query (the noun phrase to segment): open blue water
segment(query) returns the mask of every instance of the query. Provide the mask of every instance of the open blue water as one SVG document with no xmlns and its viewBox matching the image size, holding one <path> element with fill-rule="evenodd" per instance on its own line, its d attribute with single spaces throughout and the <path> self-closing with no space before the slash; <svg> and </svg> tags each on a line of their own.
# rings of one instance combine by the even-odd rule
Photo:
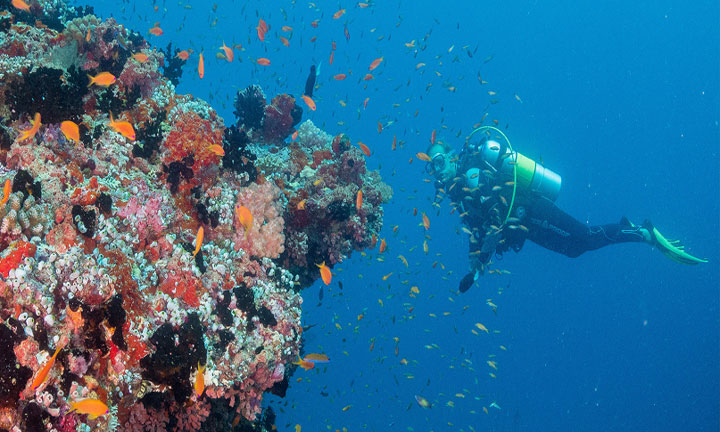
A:
<svg viewBox="0 0 720 432">
<path fill-rule="evenodd" d="M 304 114 L 332 134 L 344 132 L 374 149 L 368 165 L 379 169 L 396 194 L 385 210 L 386 261 L 377 261 L 377 250 L 353 257 L 334 269 L 335 277 L 318 305 L 320 284 L 305 290 L 304 323 L 317 325 L 306 333 L 306 351 L 329 353 L 332 363 L 294 376 L 286 399 L 266 398 L 278 413 L 279 430 L 325 431 L 338 429 L 384 431 L 717 431 L 720 427 L 720 188 L 720 25 L 720 4 L 716 1 L 469 1 L 377 1 L 366 9 L 353 2 L 301 1 L 218 2 L 216 11 L 206 2 L 156 2 L 160 11 L 154 13 L 151 2 L 93 1 L 97 13 L 145 33 L 157 20 L 166 33 L 152 42 L 206 52 L 206 79 L 199 80 L 191 58 L 178 90 L 208 99 L 228 122 L 232 119 L 232 99 L 237 89 L 259 83 L 269 96 L 279 93 L 301 94 L 311 64 L 321 64 L 315 112 Z M 649 217 L 666 236 L 681 239 L 694 254 L 710 259 L 709 264 L 692 267 L 678 265 L 644 244 L 612 246 L 571 260 L 528 243 L 519 254 L 508 253 L 497 266 L 512 274 L 484 276 L 467 294 L 455 295 L 458 280 L 467 270 L 467 239 L 446 201 L 439 212 L 430 205 L 435 192 L 419 161 L 407 162 L 416 152 L 425 150 L 432 132 L 459 149 L 472 127 L 486 113 L 506 131 L 515 148 L 563 175 L 563 187 L 557 205 L 581 220 L 594 224 L 614 222 L 624 215 L 637 222 Z M 233 64 L 213 58 L 222 41 L 243 44 Z M 431 218 L 427 256 L 422 249 L 425 232 L 419 224 L 423 210 Z M 371 82 L 359 82 L 372 59 L 384 57 Z M 272 27 L 263 45 L 254 30 L 260 16 Z M 283 24 L 295 28 L 288 49 L 277 39 Z M 260 68 L 249 59 L 270 57 L 272 66 Z M 413 396 L 427 397 L 433 407 L 423 410 Z M 483 323 L 491 332 L 470 333 L 476 322 Z M 334 81 L 333 74 L 354 72 L 346 81 Z M 333 65 L 328 64 L 332 40 L 337 44 Z M 394 134 L 405 145 L 392 152 Z M 348 11 L 338 20 L 331 16 L 342 7 Z M 416 298 L 409 297 L 411 285 L 420 288 Z M 486 303 L 487 299 L 498 305 L 496 315 Z M 407 270 L 397 256 L 408 258 Z M 497 371 L 485 363 L 496 360 Z M 378 135 L 377 121 L 386 128 Z"/>
</svg>

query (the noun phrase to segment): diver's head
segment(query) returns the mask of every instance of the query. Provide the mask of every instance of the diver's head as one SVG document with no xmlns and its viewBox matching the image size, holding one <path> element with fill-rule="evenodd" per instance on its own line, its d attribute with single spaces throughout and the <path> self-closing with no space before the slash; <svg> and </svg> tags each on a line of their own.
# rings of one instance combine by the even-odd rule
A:
<svg viewBox="0 0 720 432">
<path fill-rule="evenodd" d="M 428 172 L 434 176 L 439 182 L 446 183 L 456 176 L 457 167 L 450 147 L 441 143 L 437 143 L 429 146 L 427 153 L 430 159 L 430 161 L 427 167 Z"/>
</svg>

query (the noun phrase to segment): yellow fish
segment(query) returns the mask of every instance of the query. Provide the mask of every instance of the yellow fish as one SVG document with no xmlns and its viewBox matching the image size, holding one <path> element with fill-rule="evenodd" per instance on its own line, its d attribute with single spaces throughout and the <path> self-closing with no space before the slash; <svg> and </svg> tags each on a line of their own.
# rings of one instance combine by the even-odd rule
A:
<svg viewBox="0 0 720 432">
<path fill-rule="evenodd" d="M 201 397 L 204 391 L 205 385 L 204 376 L 204 372 L 207 365 L 201 365 L 198 361 L 198 370 L 195 381 L 194 385 L 194 389 L 197 397 Z"/>
<path fill-rule="evenodd" d="M 200 250 L 202 243 L 204 235 L 204 229 L 201 225 L 199 228 L 196 236 L 195 249 L 193 253 L 193 257 L 195 257 Z"/>
<path fill-rule="evenodd" d="M 79 401 L 70 403 L 71 409 L 68 413 L 75 411 L 81 414 L 87 414 L 89 417 L 89 419 L 94 419 L 100 416 L 107 414 L 109 411 L 107 405 L 101 401 L 97 399 L 84 399 Z"/>
<path fill-rule="evenodd" d="M 245 238 L 247 238 L 248 233 L 252 226 L 253 218 L 252 214 L 248 208 L 244 206 L 240 205 L 236 205 L 235 210 L 236 216 L 238 220 L 245 230 Z"/>
</svg>

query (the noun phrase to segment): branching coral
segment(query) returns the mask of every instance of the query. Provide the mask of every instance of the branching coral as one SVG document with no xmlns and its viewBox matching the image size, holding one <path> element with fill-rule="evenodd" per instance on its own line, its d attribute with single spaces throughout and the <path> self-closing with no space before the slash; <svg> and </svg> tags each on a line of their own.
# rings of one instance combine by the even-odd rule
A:
<svg viewBox="0 0 720 432">
<path fill-rule="evenodd" d="M 173 85 L 178 86 L 182 74 L 182 67 L 187 62 L 176 55 L 181 51 L 178 49 L 172 50 L 172 45 L 170 42 L 164 52 L 164 60 L 162 68 L 163 76 L 170 81 Z"/>
</svg>

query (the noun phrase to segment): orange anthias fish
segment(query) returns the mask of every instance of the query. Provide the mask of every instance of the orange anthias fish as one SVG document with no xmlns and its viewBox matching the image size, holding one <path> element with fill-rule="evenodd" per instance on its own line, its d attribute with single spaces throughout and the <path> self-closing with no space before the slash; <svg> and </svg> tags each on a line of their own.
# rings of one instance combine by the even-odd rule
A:
<svg viewBox="0 0 720 432">
<path fill-rule="evenodd" d="M 271 64 L 270 60 L 266 58 L 258 58 L 257 61 L 258 64 L 263 66 L 267 66 Z"/>
<path fill-rule="evenodd" d="M 232 48 L 225 45 L 224 40 L 223 42 L 223 46 L 219 48 L 223 51 L 228 62 L 232 62 L 234 58 L 234 54 Z"/>
<path fill-rule="evenodd" d="M 178 52 L 176 56 L 176 57 L 182 59 L 180 60 L 187 61 L 189 58 L 189 53 L 187 50 L 183 50 L 179 52 Z"/>
<path fill-rule="evenodd" d="M 427 215 L 423 212 L 422 215 L 423 225 L 426 231 L 427 230 L 428 230 L 430 225 L 430 221 Z"/>
<path fill-rule="evenodd" d="M 268 27 L 266 23 L 263 19 L 259 19 L 258 26 L 256 27 L 257 31 L 258 38 L 262 43 L 265 39 L 265 35 L 268 30 Z"/>
<path fill-rule="evenodd" d="M 69 141 L 73 141 L 76 143 L 78 143 L 80 139 L 79 136 L 79 128 L 77 124 L 71 121 L 63 121 L 60 128 L 65 137 Z"/>
<path fill-rule="evenodd" d="M 202 396 L 205 388 L 204 373 L 206 365 L 201 365 L 198 361 L 198 369 L 194 384 L 195 393 L 198 398 Z"/>
<path fill-rule="evenodd" d="M 160 36 L 163 34 L 163 30 L 158 26 L 156 25 L 150 29 L 149 32 L 151 34 L 155 36 Z"/>
<path fill-rule="evenodd" d="M 284 46 L 289 47 L 289 40 L 287 38 L 280 36 L 279 38 L 283 44 Z"/>
<path fill-rule="evenodd" d="M 293 28 L 289 26 L 285 26 L 281 27 L 281 29 L 283 32 L 292 32 L 293 30 Z"/>
<path fill-rule="evenodd" d="M 356 210 L 360 211 L 362 209 L 363 199 L 363 195 L 362 190 L 358 190 L 356 197 Z"/>
<path fill-rule="evenodd" d="M 436 138 L 436 130 L 433 130 L 431 136 L 431 144 L 435 144 Z"/>
<path fill-rule="evenodd" d="M 368 69 L 371 71 L 378 67 L 380 64 L 384 59 L 384 57 L 380 57 L 380 58 L 375 59 L 370 65 Z"/>
<path fill-rule="evenodd" d="M 137 53 L 132 55 L 133 59 L 139 62 L 139 63 L 143 63 L 147 62 L 148 58 L 148 57 L 146 54 L 142 53 Z"/>
<path fill-rule="evenodd" d="M 29 12 L 30 8 L 28 4 L 22 0 L 12 0 L 12 4 L 15 8 Z"/>
<path fill-rule="evenodd" d="M 380 243 L 379 249 L 379 253 L 383 253 L 386 249 L 387 245 L 386 242 L 387 241 L 383 238 Z"/>
<path fill-rule="evenodd" d="M 40 113 L 36 113 L 33 120 L 31 121 L 32 127 L 29 129 L 20 131 L 20 136 L 18 137 L 18 141 L 23 141 L 34 137 L 38 132 L 41 125 L 41 117 Z"/>
<path fill-rule="evenodd" d="M 253 219 L 253 215 L 247 207 L 240 205 L 236 205 L 235 210 L 236 216 L 240 224 L 244 227 L 245 231 L 245 238 L 247 238 L 248 233 L 252 227 Z"/>
<path fill-rule="evenodd" d="M 108 87 L 116 82 L 116 77 L 112 74 L 108 72 L 102 72 L 95 76 L 95 77 L 88 75 L 90 82 L 87 87 L 89 87 L 94 84 L 103 87 Z"/>
<path fill-rule="evenodd" d="M 431 158 L 425 153 L 421 152 L 417 153 L 416 152 L 416 157 L 420 160 L 427 162 L 431 162 Z"/>
<path fill-rule="evenodd" d="M 316 110 L 316 106 L 314 101 L 309 96 L 305 95 L 303 95 L 302 98 L 303 100 L 311 111 L 315 111 Z"/>
<path fill-rule="evenodd" d="M 371 74 L 369 73 L 365 75 L 362 80 L 364 81 L 368 81 L 374 79 L 374 76 Z"/>
<path fill-rule="evenodd" d="M 110 121 L 108 124 L 115 132 L 119 133 L 125 137 L 131 140 L 135 140 L 136 135 L 133 127 L 131 123 L 126 121 L 114 121 L 112 113 L 110 113 Z"/>
<path fill-rule="evenodd" d="M 310 353 L 312 354 L 307 354 L 303 359 L 303 360 L 308 361 L 315 363 L 327 363 L 330 361 L 328 356 L 326 354 Z"/>
<path fill-rule="evenodd" d="M 0 206 L 3 206 L 8 201 L 11 190 L 11 183 L 10 179 L 6 179 L 3 189 L 3 197 L 1 202 L 0 200 Z"/>
<path fill-rule="evenodd" d="M 378 120 L 377 126 L 378 134 L 380 134 L 382 132 L 383 128 L 382 123 L 379 121 Z"/>
<path fill-rule="evenodd" d="M 316 366 L 314 362 L 306 361 L 301 358 L 298 355 L 298 361 L 292 363 L 298 365 L 306 371 L 312 369 Z"/>
<path fill-rule="evenodd" d="M 202 226 L 200 226 L 197 232 L 195 243 L 195 248 L 193 252 L 193 258 L 199 252 L 202 245 L 202 243 L 204 235 L 204 230 Z"/>
<path fill-rule="evenodd" d="M 341 74 L 343 73 L 335 75 L 334 76 L 333 78 L 336 80 L 342 80 L 346 79 L 346 74 Z"/>
<path fill-rule="evenodd" d="M 316 264 L 317 268 L 318 266 L 320 270 L 321 277 L 325 285 L 329 285 L 331 283 L 332 275 L 330 269 L 326 266 L 324 261 L 320 264 Z"/>
<path fill-rule="evenodd" d="M 107 405 L 101 401 L 97 399 L 84 399 L 79 401 L 70 403 L 71 409 L 68 413 L 75 411 L 81 414 L 87 414 L 89 417 L 89 419 L 94 419 L 100 416 L 107 414 L 109 411 Z"/>
<path fill-rule="evenodd" d="M 208 145 L 208 149 L 218 156 L 225 156 L 225 152 L 222 146 L 217 144 L 213 144 L 209 146 Z"/>
<path fill-rule="evenodd" d="M 43 367 L 38 373 L 32 383 L 32 389 L 35 390 L 39 387 L 46 381 L 47 377 L 55 362 L 56 358 L 58 354 L 64 347 L 64 343 L 60 343 L 57 347 L 52 357 Z"/>
<path fill-rule="evenodd" d="M 199 58 L 198 69 L 198 73 L 201 80 L 204 76 L 204 62 L 203 55 L 204 54 L 200 53 Z"/>
<path fill-rule="evenodd" d="M 372 156 L 371 155 L 371 152 L 368 146 L 361 142 L 358 142 L 358 145 L 364 154 L 368 157 Z"/>
<path fill-rule="evenodd" d="M 333 19 L 338 19 L 343 15 L 344 15 L 346 11 L 345 9 L 341 9 L 334 13 L 333 15 Z"/>
</svg>

